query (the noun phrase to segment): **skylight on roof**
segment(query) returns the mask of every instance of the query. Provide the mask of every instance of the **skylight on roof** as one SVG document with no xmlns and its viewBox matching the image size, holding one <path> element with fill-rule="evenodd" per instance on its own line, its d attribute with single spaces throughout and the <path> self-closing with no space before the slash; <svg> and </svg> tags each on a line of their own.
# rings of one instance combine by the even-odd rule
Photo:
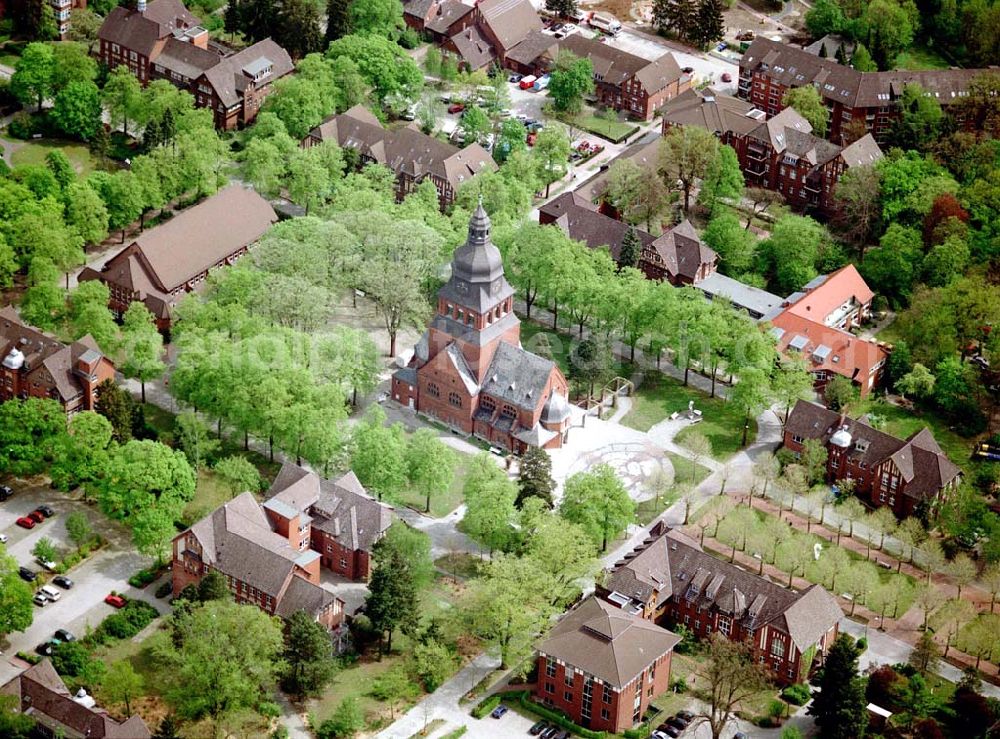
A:
<svg viewBox="0 0 1000 739">
<path fill-rule="evenodd" d="M 789 343 L 789 347 L 797 351 L 800 351 L 806 347 L 808 343 L 808 337 L 800 334 L 793 337 Z"/>
</svg>

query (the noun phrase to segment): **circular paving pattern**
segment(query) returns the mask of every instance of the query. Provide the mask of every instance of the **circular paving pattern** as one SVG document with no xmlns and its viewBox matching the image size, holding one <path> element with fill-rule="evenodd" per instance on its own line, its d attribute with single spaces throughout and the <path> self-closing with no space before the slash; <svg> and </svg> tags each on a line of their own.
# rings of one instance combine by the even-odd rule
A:
<svg viewBox="0 0 1000 739">
<path fill-rule="evenodd" d="M 621 480 L 633 499 L 637 502 L 653 497 L 653 493 L 648 483 L 651 477 L 662 472 L 666 477 L 665 484 L 672 483 L 674 475 L 672 463 L 660 449 L 650 444 L 636 443 L 624 443 L 604 446 L 580 456 L 571 467 L 569 475 L 592 469 L 595 465 L 606 464 L 610 466 Z"/>
</svg>

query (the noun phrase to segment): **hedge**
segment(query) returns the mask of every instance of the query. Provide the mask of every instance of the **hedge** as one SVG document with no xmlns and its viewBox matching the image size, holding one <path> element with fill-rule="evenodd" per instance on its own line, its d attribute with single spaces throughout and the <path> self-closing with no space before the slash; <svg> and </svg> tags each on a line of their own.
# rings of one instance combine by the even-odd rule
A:
<svg viewBox="0 0 1000 739">
<path fill-rule="evenodd" d="M 651 731 L 651 727 L 647 724 L 643 724 L 633 729 L 627 729 L 623 731 L 623 736 L 627 739 L 644 739 L 650 735 Z"/>
<path fill-rule="evenodd" d="M 471 714 L 473 718 L 481 719 L 492 712 L 501 702 L 501 695 L 494 695 L 489 697 L 488 697 L 472 709 Z"/>
<path fill-rule="evenodd" d="M 551 721 L 557 725 L 587 739 L 606 739 L 608 733 L 601 731 L 596 731 L 580 727 L 563 714 L 531 700 L 527 691 L 516 691 L 505 694 L 509 700 L 517 700 L 520 706 L 526 710 Z"/>
<path fill-rule="evenodd" d="M 143 588 L 158 578 L 159 569 L 151 568 L 148 569 L 143 569 L 129 577 L 128 581 L 131 586 L 138 588 Z"/>
<path fill-rule="evenodd" d="M 90 644 L 100 644 L 107 643 L 115 639 L 131 638 L 141 631 L 160 615 L 156 608 L 144 601 L 138 600 L 129 600 L 121 610 L 106 617 L 98 626 L 91 635 L 86 636 L 83 641 Z"/>
<path fill-rule="evenodd" d="M 803 684 L 794 684 L 787 687 L 782 691 L 781 696 L 787 702 L 797 706 L 801 706 L 807 703 L 811 697 L 811 692 L 807 686 Z"/>
<path fill-rule="evenodd" d="M 463 726 L 441 737 L 441 739 L 458 739 L 464 735 L 467 731 L 467 726 Z"/>
</svg>

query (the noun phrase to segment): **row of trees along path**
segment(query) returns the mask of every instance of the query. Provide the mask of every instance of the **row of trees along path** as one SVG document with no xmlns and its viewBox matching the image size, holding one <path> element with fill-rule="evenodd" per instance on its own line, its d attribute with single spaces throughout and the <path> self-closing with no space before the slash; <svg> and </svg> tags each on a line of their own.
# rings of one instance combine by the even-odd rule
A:
<svg viewBox="0 0 1000 739">
<path fill-rule="evenodd" d="M 703 528 L 700 524 L 685 527 L 685 533 L 721 558 L 730 559 L 747 571 L 759 572 L 774 582 L 800 590 L 810 587 L 814 583 L 801 576 L 793 576 L 790 581 L 788 572 L 749 553 L 717 539 L 708 533 L 715 534 L 715 523 L 710 523 Z M 896 618 L 878 613 L 837 593 L 834 593 L 845 613 L 868 622 L 869 627 L 879 629 L 912 645 L 919 639 L 924 618 L 918 598 L 905 614 L 897 614 Z M 960 651 L 952 643 L 948 649 L 947 661 L 961 669 L 976 666 L 976 658 Z M 780 518 L 797 530 L 805 531 L 806 519 L 784 508 Z M 988 679 L 994 682 L 1000 679 L 1000 666 L 981 660 L 978 670 Z M 755 497 L 750 497 L 751 507 L 778 517 L 777 508 L 772 502 Z M 809 532 L 836 544 L 836 533 L 813 521 Z M 839 545 L 864 556 L 867 547 L 844 534 Z M 926 573 L 904 562 L 901 572 L 912 576 L 920 583 L 926 583 Z M 882 554 L 872 547 L 872 553 L 876 553 L 878 561 L 891 561 L 894 571 L 899 562 L 897 558 Z M 737 505 L 748 505 L 747 495 L 734 494 L 730 496 Z M 990 612 L 990 596 L 986 594 L 985 603 L 978 603 L 977 611 Z M 955 585 L 946 577 L 939 574 L 934 578 L 935 583 L 945 582 L 949 591 Z M 967 600 L 970 588 L 966 586 L 962 591 L 962 598 Z M 713 513 L 708 513 L 707 518 L 714 520 Z"/>
<path fill-rule="evenodd" d="M 753 507 L 776 516 L 780 508 L 782 517 L 791 521 L 795 528 L 809 531 L 837 544 L 838 526 L 840 530 L 839 546 L 849 549 L 875 562 L 884 562 L 894 570 L 926 582 L 929 569 L 932 582 L 943 589 L 949 597 L 954 597 L 961 586 L 961 597 L 973 603 L 979 611 L 989 612 L 992 603 L 1000 594 L 1000 582 L 988 587 L 974 579 L 959 584 L 952 575 L 944 571 L 946 561 L 931 561 L 927 550 L 922 547 L 930 538 L 921 544 L 905 544 L 890 533 L 884 534 L 866 526 L 863 519 L 849 519 L 840 514 L 836 506 L 828 504 L 822 513 L 823 524 L 807 510 L 802 510 L 807 504 L 804 496 L 796 494 L 791 507 L 783 504 L 793 498 L 791 492 L 781 487 L 780 482 L 776 481 L 768 486 L 767 497 L 753 496 Z"/>
</svg>

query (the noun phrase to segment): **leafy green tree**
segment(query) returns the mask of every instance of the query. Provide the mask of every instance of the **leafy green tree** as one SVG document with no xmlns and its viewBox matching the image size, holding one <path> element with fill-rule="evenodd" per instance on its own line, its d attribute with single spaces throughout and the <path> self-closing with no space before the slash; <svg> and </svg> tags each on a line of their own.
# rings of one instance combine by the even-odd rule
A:
<svg viewBox="0 0 1000 739">
<path fill-rule="evenodd" d="M 551 458 L 546 450 L 540 447 L 530 447 L 522 456 L 520 460 L 518 482 L 518 493 L 514 504 L 520 511 L 528 499 L 537 498 L 544 502 L 547 507 L 551 508 L 553 504 L 552 496 L 555 486 L 551 471 L 552 467 Z"/>
<path fill-rule="evenodd" d="M 256 467 L 243 456 L 232 455 L 220 459 L 215 465 L 214 469 L 216 473 L 230 490 L 230 496 L 234 497 L 243 491 L 256 492 L 261 489 L 261 477 Z"/>
<path fill-rule="evenodd" d="M 836 739 L 863 736 L 867 725 L 867 717 L 864 680 L 858 673 L 858 659 L 862 651 L 850 636 L 841 633 L 837 638 L 827 654 L 820 683 L 821 692 L 815 693 L 808 714 L 815 716 L 822 738 Z"/>
<path fill-rule="evenodd" d="M 851 57 L 851 66 L 859 72 L 873 72 L 878 71 L 878 67 L 867 48 L 864 44 L 858 43 Z"/>
<path fill-rule="evenodd" d="M 317 734 L 319 739 L 331 739 L 352 738 L 365 728 L 364 714 L 355 696 L 348 696 L 340 702 L 331 717 L 320 724 Z"/>
<path fill-rule="evenodd" d="M 0 468 L 19 476 L 38 474 L 47 460 L 48 452 L 53 445 L 58 443 L 65 434 L 66 427 L 65 412 L 56 400 L 30 397 L 24 400 L 13 399 L 0 404 Z"/>
<path fill-rule="evenodd" d="M 331 639 L 326 628 L 302 610 L 294 612 L 285 622 L 284 645 L 283 656 L 286 668 L 281 681 L 283 689 L 300 698 L 320 693 L 331 681 L 335 672 L 335 664 Z"/>
<path fill-rule="evenodd" d="M 938 138 L 943 117 L 941 106 L 938 100 L 917 83 L 908 83 L 904 87 L 899 103 L 900 113 L 898 118 L 894 120 L 891 133 L 891 140 L 897 146 L 903 149 L 925 150 Z"/>
<path fill-rule="evenodd" d="M 278 620 L 253 605 L 238 605 L 229 601 L 212 601 L 194 609 L 179 612 L 171 618 L 175 637 L 158 640 L 153 651 L 168 668 L 169 682 L 163 686 L 168 700 L 183 717 L 195 718 L 206 714 L 216 719 L 225 713 L 255 706 L 260 699 L 261 691 L 271 685 L 283 668 L 281 656 L 282 635 Z M 246 644 L 252 644 L 254 649 L 247 649 Z"/>
<path fill-rule="evenodd" d="M 636 230 L 634 226 L 630 226 L 627 231 L 622 241 L 621 249 L 618 262 L 620 267 L 630 267 L 637 268 L 640 260 L 642 248 Z"/>
<path fill-rule="evenodd" d="M 690 193 L 696 182 L 705 178 L 719 155 L 719 143 L 713 134 L 706 129 L 694 126 L 673 127 L 660 139 L 658 167 L 668 189 L 679 188 L 683 193 L 683 207 L 686 214 L 690 209 Z"/>
<path fill-rule="evenodd" d="M 912 369 L 895 384 L 896 389 L 904 396 L 907 394 L 917 398 L 924 398 L 929 396 L 933 393 L 935 378 L 933 374 L 923 365 L 919 363 L 915 363 Z"/>
<path fill-rule="evenodd" d="M 590 472 L 575 474 L 566 481 L 560 514 L 569 521 L 580 525 L 594 542 L 601 545 L 601 550 L 606 552 L 608 539 L 617 536 L 634 519 L 635 505 L 621 481 L 609 465 L 599 465 Z"/>
<path fill-rule="evenodd" d="M 142 302 L 132 302 L 124 314 L 122 330 L 122 345 L 126 360 L 119 366 L 124 376 L 140 380 L 141 400 L 145 404 L 145 383 L 162 375 L 165 368 L 162 358 L 163 348 L 163 337 L 156 328 L 155 319 Z"/>
<path fill-rule="evenodd" d="M 33 596 L 31 586 L 19 577 L 17 561 L 6 553 L 6 548 L 0 544 L 0 635 L 6 635 L 16 631 L 25 631 L 33 622 L 34 608 L 32 600 Z"/>
<path fill-rule="evenodd" d="M 319 124 L 329 111 L 323 100 L 320 88 L 313 81 L 295 76 L 289 76 L 276 81 L 261 111 L 274 113 L 281 119 L 290 135 L 297 140 L 304 139 L 312 128 Z"/>
<path fill-rule="evenodd" d="M 51 539 L 43 536 L 37 540 L 31 551 L 32 555 L 38 559 L 48 562 L 54 562 L 59 555 L 54 544 Z"/>
<path fill-rule="evenodd" d="M 818 38 L 831 34 L 838 34 L 845 28 L 846 20 L 843 10 L 836 0 L 817 0 L 807 12 L 805 18 L 806 27 L 812 37 Z"/>
<path fill-rule="evenodd" d="M 98 501 L 105 514 L 128 523 L 138 514 L 149 509 L 159 509 L 165 511 L 170 519 L 178 518 L 185 504 L 193 498 L 195 487 L 195 475 L 183 454 L 157 442 L 132 440 L 117 448 L 112 455 L 107 476 L 96 484 L 98 491 Z"/>
<path fill-rule="evenodd" d="M 184 412 L 177 416 L 175 422 L 175 433 L 189 463 L 195 470 L 200 469 L 218 449 L 220 444 L 219 440 L 212 438 L 209 428 L 194 412 Z"/>
<path fill-rule="evenodd" d="M 766 273 L 773 275 L 772 280 L 777 291 L 787 295 L 799 289 L 817 275 L 815 265 L 821 251 L 829 241 L 829 237 L 824 228 L 812 218 L 794 215 L 787 215 L 778 219 L 771 232 L 770 238 L 762 242 L 758 248 L 758 257 Z"/>
<path fill-rule="evenodd" d="M 751 419 L 766 408 L 772 396 L 772 390 L 770 380 L 766 372 L 756 367 L 746 367 L 741 370 L 738 383 L 734 386 L 730 394 L 729 401 L 745 415 L 741 439 L 741 445 L 746 447 Z"/>
<path fill-rule="evenodd" d="M 376 543 L 373 549 L 374 566 L 369 586 L 369 594 L 366 600 L 365 611 L 373 627 L 380 635 L 380 656 L 391 651 L 393 633 L 399 628 L 408 633 L 415 631 L 417 623 L 417 612 L 415 608 L 417 593 L 410 565 L 401 552 L 383 539 Z"/>
<path fill-rule="evenodd" d="M 373 680 L 369 695 L 388 704 L 390 708 L 390 719 L 394 718 L 394 714 L 397 704 L 419 694 L 419 686 L 411 680 L 405 665 L 400 664 L 393 667 L 383 673 Z"/>
<path fill-rule="evenodd" d="M 40 112 L 43 100 L 52 93 L 53 76 L 55 72 L 55 59 L 53 46 L 39 42 L 32 42 L 25 47 L 15 66 L 15 71 L 10 80 L 10 90 L 24 105 L 35 104 Z"/>
<path fill-rule="evenodd" d="M 723 211 L 711 218 L 702 235 L 705 243 L 719 254 L 721 268 L 726 274 L 734 276 L 743 274 L 749 270 L 752 264 L 756 245 L 754 237 L 741 226 L 738 216 L 728 211 Z"/>
<path fill-rule="evenodd" d="M 404 27 L 403 16 L 403 8 L 400 0 L 352 0 L 348 10 L 349 23 L 353 33 L 396 39 Z"/>
<path fill-rule="evenodd" d="M 742 194 L 744 186 L 744 179 L 735 150 L 731 146 L 723 145 L 718 149 L 719 154 L 709 165 L 698 195 L 698 203 L 707 208 L 710 215 L 714 214 L 720 199 L 732 201 L 738 201 Z"/>
<path fill-rule="evenodd" d="M 556 110 L 562 113 L 576 114 L 581 110 L 584 97 L 592 92 L 594 88 L 594 75 L 592 61 L 588 58 L 580 58 L 570 52 L 563 51 L 558 54 L 550 77 L 549 92 Z"/>
<path fill-rule="evenodd" d="M 374 492 L 380 498 L 395 500 L 407 482 L 406 441 L 402 425 L 398 423 L 387 427 L 385 414 L 380 406 L 373 405 L 366 412 L 352 434 L 351 468 L 365 487 Z"/>
<path fill-rule="evenodd" d="M 142 675 L 136 672 L 129 660 L 119 660 L 110 667 L 105 675 L 102 687 L 103 691 L 113 703 L 124 703 L 126 716 L 132 714 L 131 704 L 134 699 L 142 695 L 144 687 L 144 679 Z"/>
<path fill-rule="evenodd" d="M 119 443 L 124 443 L 132 439 L 132 429 L 135 412 L 135 402 L 127 392 L 110 379 L 102 382 L 97 388 L 97 398 L 95 410 L 109 421 L 113 429 L 113 439 Z"/>
<path fill-rule="evenodd" d="M 723 11 L 726 6 L 719 0 L 699 0 L 696 19 L 690 35 L 691 40 L 703 47 L 722 39 L 724 34 L 724 26 Z"/>
<path fill-rule="evenodd" d="M 464 110 L 459 126 L 463 133 L 463 143 L 467 145 L 473 143 L 484 143 L 493 126 L 486 113 L 478 106 L 473 105 Z"/>
<path fill-rule="evenodd" d="M 865 7 L 864 20 L 867 27 L 867 46 L 879 68 L 883 70 L 892 69 L 899 53 L 911 46 L 914 36 L 915 7 L 913 14 L 894 0 L 874 0 Z"/>
<path fill-rule="evenodd" d="M 20 698 L 14 695 L 0 695 L 0 735 L 13 739 L 30 739 L 36 726 L 35 720 L 29 715 L 20 712 Z"/>
<path fill-rule="evenodd" d="M 693 0 L 681 0 L 677 1 L 663 0 L 655 0 L 653 4 L 653 20 L 658 30 L 662 33 L 672 31 L 681 37 L 687 39 L 692 38 L 698 19 L 698 7 Z"/>
<path fill-rule="evenodd" d="M 66 204 L 65 221 L 67 226 L 86 244 L 98 244 L 108 237 L 109 215 L 104 203 L 99 194 L 86 182 L 71 182 L 66 190 Z"/>
<path fill-rule="evenodd" d="M 813 134 L 822 138 L 826 136 L 829 118 L 829 114 L 817 89 L 811 85 L 807 85 L 790 89 L 785 94 L 782 101 L 783 107 L 792 107 L 812 126 Z"/>
<path fill-rule="evenodd" d="M 70 335 L 76 339 L 90 335 L 105 353 L 110 353 L 118 346 L 118 330 L 113 317 L 108 308 L 109 290 L 105 284 L 95 280 L 81 283 L 70 296 L 68 310 L 68 317 L 70 325 Z"/>
<path fill-rule="evenodd" d="M 198 601 L 202 603 L 221 600 L 232 601 L 232 594 L 228 586 L 226 578 L 222 574 L 215 570 L 211 570 L 203 576 L 197 587 Z"/>
<path fill-rule="evenodd" d="M 131 172 L 121 171 L 111 175 L 105 172 L 95 172 L 89 176 L 88 181 L 101 198 L 108 212 L 110 230 L 122 230 L 122 243 L 124 243 L 126 226 L 138 219 L 143 209 L 142 194 L 140 189 L 135 187 L 134 179 Z"/>
<path fill-rule="evenodd" d="M 397 520 L 390 527 L 381 541 L 380 556 L 387 557 L 389 553 L 396 553 L 408 564 L 409 576 L 412 580 L 415 590 L 419 593 L 432 584 L 435 578 L 435 567 L 431 553 L 431 541 L 427 534 Z"/>
<path fill-rule="evenodd" d="M 548 125 L 538 133 L 531 156 L 537 167 L 537 174 L 546 187 L 546 198 L 548 197 L 551 184 L 563 178 L 568 170 L 568 161 L 571 151 L 571 142 L 565 129 L 555 125 Z"/>
<path fill-rule="evenodd" d="M 532 559 L 539 569 L 551 578 L 553 586 L 548 595 L 552 606 L 561 607 L 571 602 L 580 594 L 580 581 L 592 574 L 598 565 L 595 555 L 596 547 L 581 527 L 567 521 L 559 515 L 546 511 L 539 501 L 530 499 L 523 509 L 521 518 L 522 534 L 528 536 L 523 548 L 524 557 Z"/>
<path fill-rule="evenodd" d="M 85 81 L 74 81 L 56 94 L 53 108 L 50 114 L 53 121 L 66 135 L 86 140 L 91 139 L 101 123 L 101 103 L 99 90 L 93 82 Z"/>
<path fill-rule="evenodd" d="M 66 519 L 65 524 L 70 539 L 76 546 L 78 551 L 93 538 L 93 529 L 86 515 L 78 510 L 69 514 Z"/>
<path fill-rule="evenodd" d="M 50 259 L 37 257 L 31 260 L 28 275 L 28 287 L 21 303 L 21 316 L 27 322 L 44 330 L 54 330 L 60 319 L 65 306 L 63 293 L 58 285 L 58 271 Z"/>
<path fill-rule="evenodd" d="M 473 459 L 463 487 L 466 509 L 462 524 L 463 530 L 473 539 L 493 551 L 506 549 L 512 541 L 517 487 L 498 466 L 492 456 L 484 452 Z"/>
<path fill-rule="evenodd" d="M 333 189 L 333 184 L 331 180 L 329 170 L 325 167 L 321 157 L 322 151 L 317 146 L 302 150 L 297 150 L 288 165 L 288 176 L 287 187 L 289 195 L 293 201 L 305 207 L 307 216 L 311 208 L 322 206 L 329 197 Z"/>
<path fill-rule="evenodd" d="M 457 460 L 454 452 L 441 441 L 435 432 L 429 429 L 418 429 L 411 437 L 407 446 L 405 457 L 408 481 L 415 489 L 425 491 L 425 511 L 430 511 L 430 503 L 432 495 L 445 492 L 451 485 Z"/>
<path fill-rule="evenodd" d="M 122 65 L 112 71 L 103 89 L 103 102 L 107 109 L 113 127 L 120 124 L 122 132 L 127 134 L 130 121 L 137 126 L 143 125 L 146 112 L 146 108 L 141 86 L 139 82 L 126 66 Z"/>
<path fill-rule="evenodd" d="M 500 554 L 491 560 L 482 576 L 471 581 L 463 603 L 462 612 L 471 632 L 498 649 L 502 668 L 517 664 L 531 653 L 534 640 L 554 612 L 549 600 L 551 579 L 537 567 L 532 559 Z"/>
<path fill-rule="evenodd" d="M 766 677 L 762 667 L 755 661 L 751 645 L 742 641 L 731 641 L 718 633 L 709 640 L 708 657 L 699 671 L 699 676 L 708 687 L 709 701 L 702 717 L 709 726 L 713 739 L 721 739 L 724 729 L 733 717 L 738 704 L 766 685 Z"/>
<path fill-rule="evenodd" d="M 546 0 L 545 6 L 546 10 L 556 14 L 562 18 L 572 18 L 577 8 L 577 4 L 575 0 Z"/>
<path fill-rule="evenodd" d="M 354 33 L 331 42 L 326 57 L 335 61 L 345 57 L 353 61 L 356 65 L 361 76 L 369 86 L 373 88 L 379 101 L 394 92 L 412 99 L 419 93 L 423 85 L 423 75 L 413 60 L 406 55 L 403 49 L 385 36 Z"/>
</svg>

